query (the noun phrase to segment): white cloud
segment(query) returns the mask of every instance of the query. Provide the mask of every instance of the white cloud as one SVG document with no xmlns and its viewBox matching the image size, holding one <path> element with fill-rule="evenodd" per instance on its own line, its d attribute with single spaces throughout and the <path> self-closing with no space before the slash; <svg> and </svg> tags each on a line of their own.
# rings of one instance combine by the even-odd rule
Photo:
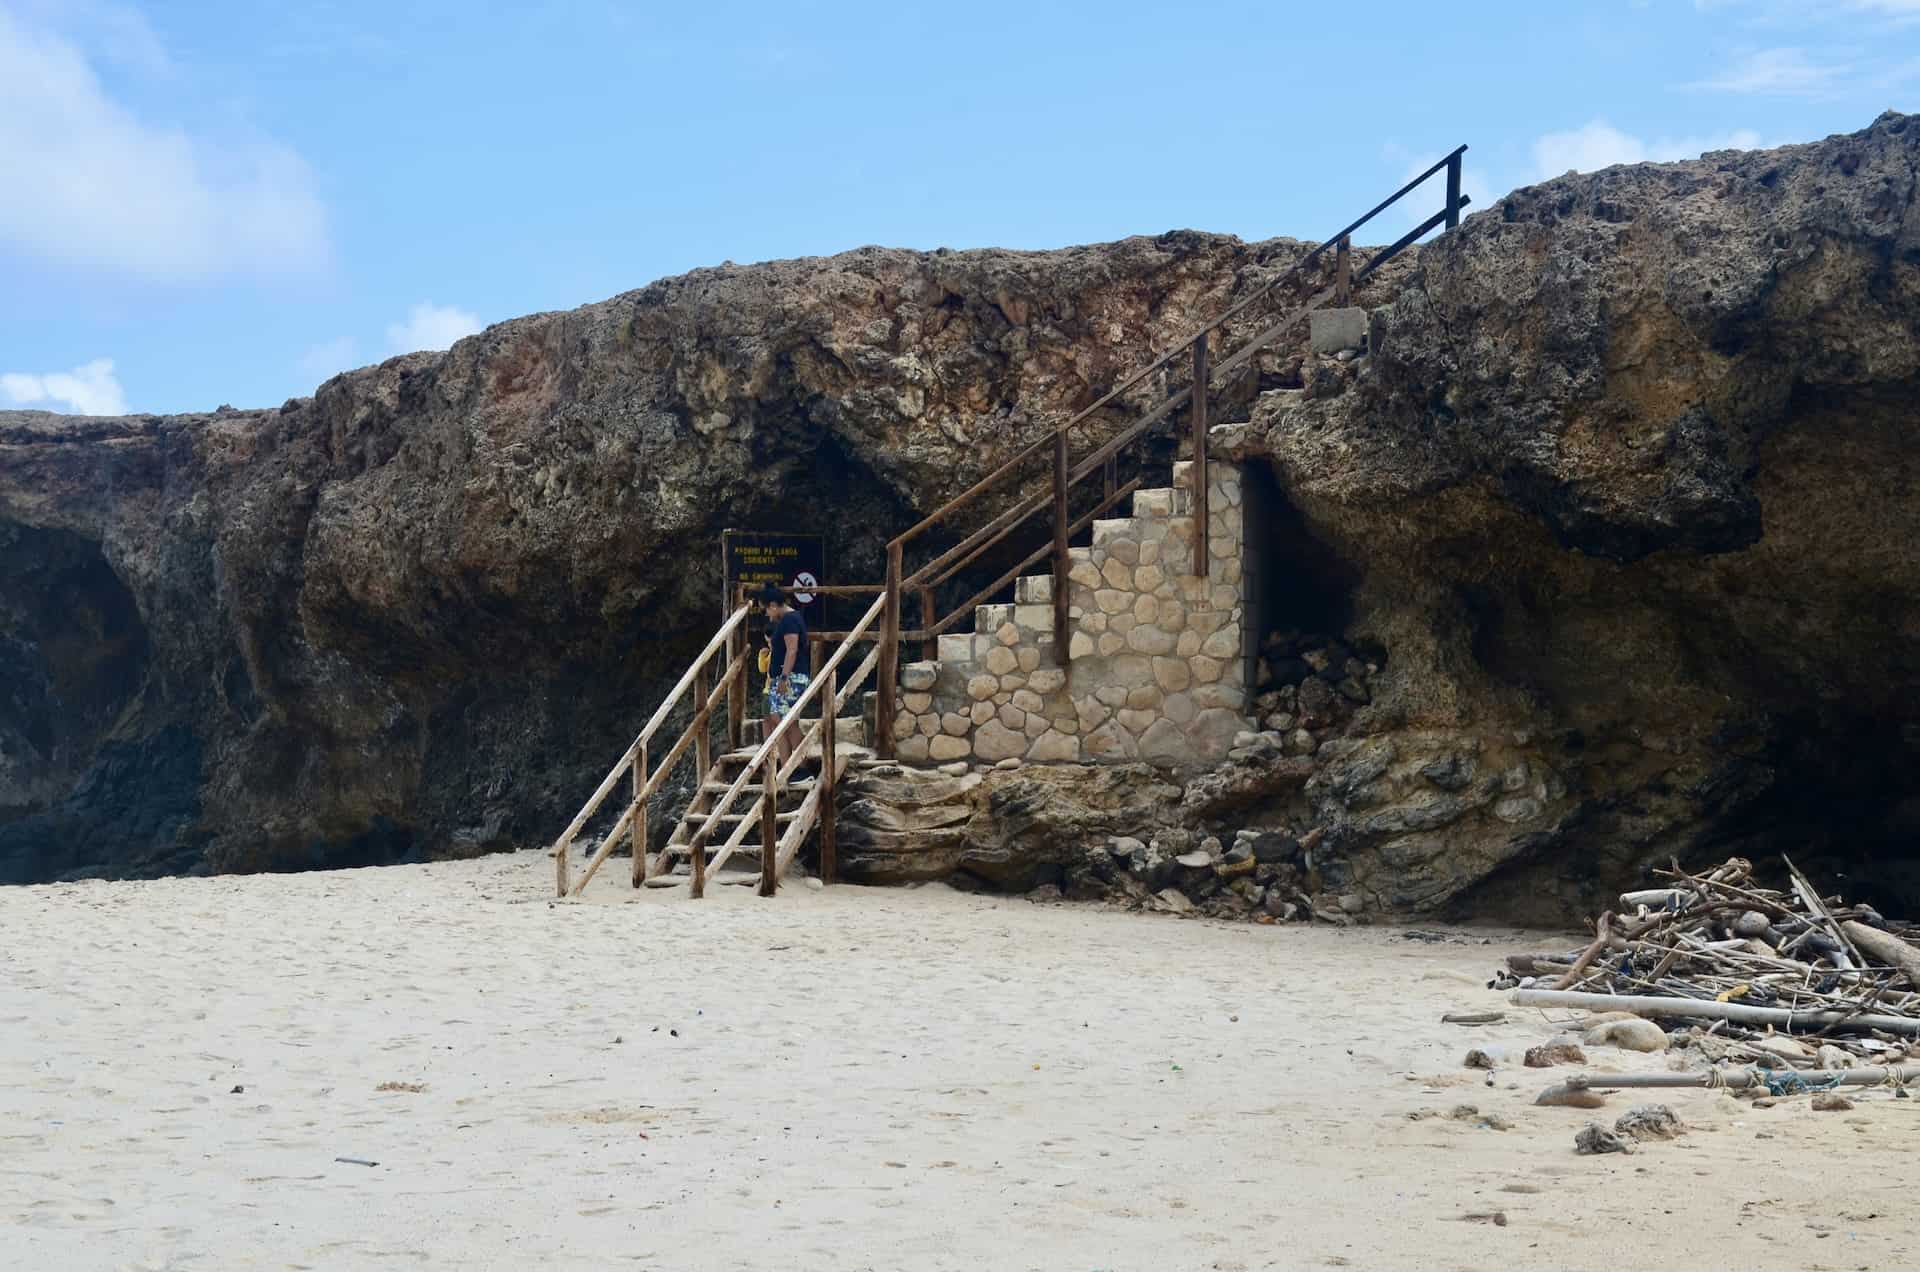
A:
<svg viewBox="0 0 1920 1272">
<path fill-rule="evenodd" d="M 1848 64 L 1815 62 L 1803 49 L 1785 47 L 1760 50 L 1748 53 L 1715 75 L 1688 85 L 1695 89 L 1723 92 L 1788 96 L 1818 96 L 1832 91 L 1855 69 Z"/>
<path fill-rule="evenodd" d="M 480 332 L 482 325 L 476 314 L 451 306 L 438 306 L 428 301 L 410 307 L 406 321 L 389 325 L 386 332 L 390 347 L 396 353 L 445 350 L 460 338 Z"/>
<path fill-rule="evenodd" d="M 140 118 L 109 95 L 80 45 L 46 27 L 30 27 L 0 6 L 0 166 L 12 195 L 0 200 L 0 243 L 34 259 L 119 273 L 150 281 L 181 283 L 238 275 L 285 277 L 310 274 L 324 267 L 330 256 L 325 212 L 312 187 L 311 173 L 297 152 L 270 140 L 197 137 L 176 126 Z M 139 16 L 114 6 L 91 6 L 95 20 L 87 30 L 104 57 L 152 69 L 166 67 L 164 50 Z"/>
<path fill-rule="evenodd" d="M 114 363 L 108 359 L 97 359 L 67 372 L 44 374 L 0 373 L 0 394 L 16 405 L 37 405 L 45 407 L 64 402 L 73 412 L 86 415 L 125 415 L 128 411 L 127 403 L 114 371 Z"/>
<path fill-rule="evenodd" d="M 1543 135 L 1533 143 L 1532 154 L 1537 177 L 1544 179 L 1571 171 L 1590 172 L 1618 164 L 1671 161 L 1696 157 L 1713 150 L 1758 148 L 1763 144 L 1758 133 L 1747 129 L 1709 137 L 1665 137 L 1647 141 L 1624 132 L 1602 119 L 1595 119 L 1580 128 Z"/>
<path fill-rule="evenodd" d="M 352 336 L 343 336 L 315 345 L 302 354 L 298 362 L 299 369 L 319 382 L 353 367 L 357 359 L 357 343 Z"/>
</svg>

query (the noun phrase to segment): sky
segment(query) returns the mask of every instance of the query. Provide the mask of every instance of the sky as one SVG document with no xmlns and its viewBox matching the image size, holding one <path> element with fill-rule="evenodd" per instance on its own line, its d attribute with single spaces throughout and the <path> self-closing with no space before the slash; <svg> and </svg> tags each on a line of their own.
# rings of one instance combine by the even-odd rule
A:
<svg viewBox="0 0 1920 1272">
<path fill-rule="evenodd" d="M 1482 208 L 1510 189 L 1570 170 L 1812 139 L 1865 127 L 1882 109 L 1920 110 L 1920 0 L 1379 0 L 1349 9 L 1281 0 L 913 3 L 909 0 L 719 2 L 324 0 L 0 0 L 0 406 L 110 414 L 278 405 L 340 371 L 413 350 L 443 348 L 492 321 L 592 302 L 701 265 L 831 253 L 864 245 L 1045 248 L 1190 227 L 1257 237 L 1324 238 L 1457 144 L 1468 143 L 1466 188 Z M 1407 218 L 1362 239 L 1397 238 Z"/>
</svg>

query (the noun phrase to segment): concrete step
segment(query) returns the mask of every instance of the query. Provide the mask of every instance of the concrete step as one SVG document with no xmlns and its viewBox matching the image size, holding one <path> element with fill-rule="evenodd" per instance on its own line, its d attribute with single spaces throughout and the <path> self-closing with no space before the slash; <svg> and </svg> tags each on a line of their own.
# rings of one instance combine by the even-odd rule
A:
<svg viewBox="0 0 1920 1272">
<path fill-rule="evenodd" d="M 962 634 L 943 634 L 938 639 L 938 647 L 939 661 L 943 663 L 961 663 L 973 661 L 976 655 L 975 632 Z"/>
<path fill-rule="evenodd" d="M 977 634 L 991 637 L 1005 624 L 1014 621 L 1014 606 L 1010 604 L 986 604 L 975 607 L 975 630 Z"/>
<path fill-rule="evenodd" d="M 1015 589 L 1015 605 L 1051 605 L 1053 576 L 1049 575 L 1023 576 L 1016 580 Z"/>
<path fill-rule="evenodd" d="M 1137 518 L 1164 519 L 1174 516 L 1174 489 L 1170 487 L 1137 490 L 1133 496 L 1133 516 Z"/>
</svg>

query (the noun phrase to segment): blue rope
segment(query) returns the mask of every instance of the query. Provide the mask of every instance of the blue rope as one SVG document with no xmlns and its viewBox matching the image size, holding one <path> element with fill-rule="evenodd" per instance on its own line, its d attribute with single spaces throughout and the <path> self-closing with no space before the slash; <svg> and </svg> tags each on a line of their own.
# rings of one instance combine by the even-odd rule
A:
<svg viewBox="0 0 1920 1272">
<path fill-rule="evenodd" d="M 1831 1091 L 1842 1085 L 1841 1076 L 1837 1074 L 1827 1079 L 1810 1082 L 1797 1071 L 1789 1070 L 1768 1070 L 1761 1073 L 1762 1079 L 1772 1096 L 1779 1097 L 1795 1094 Z"/>
</svg>

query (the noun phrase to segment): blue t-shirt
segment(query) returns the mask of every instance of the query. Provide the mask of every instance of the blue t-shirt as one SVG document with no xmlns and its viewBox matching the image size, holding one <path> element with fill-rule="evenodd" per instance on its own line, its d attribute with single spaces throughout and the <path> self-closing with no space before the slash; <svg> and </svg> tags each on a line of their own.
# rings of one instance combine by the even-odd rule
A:
<svg viewBox="0 0 1920 1272">
<path fill-rule="evenodd" d="M 786 636 L 790 634 L 798 637 L 797 648 L 792 668 L 792 675 L 810 675 L 810 654 L 806 625 L 798 609 L 790 609 L 772 625 L 768 634 L 772 655 L 769 671 L 770 679 L 778 680 L 785 666 Z"/>
</svg>

